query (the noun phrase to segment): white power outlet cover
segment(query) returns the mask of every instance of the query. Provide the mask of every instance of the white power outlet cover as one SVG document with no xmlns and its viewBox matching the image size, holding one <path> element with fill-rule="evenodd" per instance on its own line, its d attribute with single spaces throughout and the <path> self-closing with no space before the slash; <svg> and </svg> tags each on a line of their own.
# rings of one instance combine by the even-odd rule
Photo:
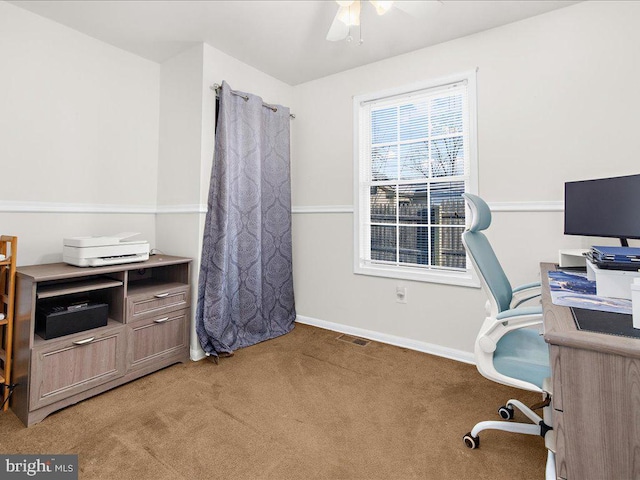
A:
<svg viewBox="0 0 640 480">
<path fill-rule="evenodd" d="M 396 288 L 396 302 L 398 303 L 402 303 L 406 304 L 407 302 L 407 292 L 406 287 L 398 286 Z"/>
</svg>

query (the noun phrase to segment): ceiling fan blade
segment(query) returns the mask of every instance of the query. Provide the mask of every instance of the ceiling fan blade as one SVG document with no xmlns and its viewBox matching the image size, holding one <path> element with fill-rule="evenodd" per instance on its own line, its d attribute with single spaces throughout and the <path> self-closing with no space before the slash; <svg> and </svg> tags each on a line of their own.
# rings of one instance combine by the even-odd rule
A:
<svg viewBox="0 0 640 480">
<path fill-rule="evenodd" d="M 348 7 L 340 7 L 334 18 L 334 19 L 327 34 L 326 39 L 330 41 L 337 41 L 345 39 L 349 33 L 349 28 L 344 22 L 340 20 L 340 16 L 344 14 L 346 10 L 348 16 Z"/>
<path fill-rule="evenodd" d="M 402 0 L 393 2 L 393 7 L 394 7 L 416 18 L 424 18 L 435 13 L 436 10 L 442 5 L 442 1 L 438 0 L 428 1 L 421 1 Z"/>
<path fill-rule="evenodd" d="M 374 7 L 375 8 L 378 15 L 383 15 L 392 8 L 394 2 L 392 1 L 372 0 L 368 0 Z"/>
</svg>

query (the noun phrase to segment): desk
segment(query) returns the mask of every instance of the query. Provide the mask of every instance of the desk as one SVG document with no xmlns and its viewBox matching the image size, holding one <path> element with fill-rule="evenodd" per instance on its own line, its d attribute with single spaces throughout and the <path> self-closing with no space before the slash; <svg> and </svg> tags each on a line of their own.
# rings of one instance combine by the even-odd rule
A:
<svg viewBox="0 0 640 480">
<path fill-rule="evenodd" d="M 551 300 L 547 272 L 556 268 L 553 264 L 542 263 L 541 267 L 542 301 L 544 316 L 544 340 L 549 343 L 553 390 L 552 402 L 553 410 L 553 424 L 556 448 L 556 471 L 559 479 L 576 480 L 627 480 L 640 478 L 640 340 L 612 335 L 577 330 L 570 308 L 554 305 Z"/>
</svg>

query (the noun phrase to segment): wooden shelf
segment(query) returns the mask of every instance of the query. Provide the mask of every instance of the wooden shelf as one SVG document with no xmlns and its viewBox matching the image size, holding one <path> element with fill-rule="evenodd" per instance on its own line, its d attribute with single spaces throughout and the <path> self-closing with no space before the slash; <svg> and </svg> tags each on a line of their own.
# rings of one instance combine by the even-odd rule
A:
<svg viewBox="0 0 640 480">
<path fill-rule="evenodd" d="M 128 286 L 128 295 L 132 295 L 145 294 L 153 292 L 157 292 L 159 288 L 166 292 L 175 289 L 187 286 L 188 284 L 177 282 L 165 282 L 161 280 L 153 279 L 146 279 L 141 281 L 131 282 Z"/>
<path fill-rule="evenodd" d="M 16 267 L 17 245 L 17 237 L 1 235 L 0 238 L 0 255 L 4 258 L 0 262 L 0 313 L 2 317 L 0 320 L 0 384 L 5 385 L 2 396 L 0 396 L 0 404 L 4 404 L 4 410 L 8 409 L 10 389 L 6 387 L 12 383 L 12 359 L 14 307 L 15 291 Z"/>
<path fill-rule="evenodd" d="M 92 279 L 49 285 L 45 285 L 38 288 L 37 293 L 37 299 L 43 299 L 66 295 L 86 292 L 109 288 L 118 287 L 123 285 L 122 281 L 110 279 L 111 278 L 96 278 Z"/>
</svg>

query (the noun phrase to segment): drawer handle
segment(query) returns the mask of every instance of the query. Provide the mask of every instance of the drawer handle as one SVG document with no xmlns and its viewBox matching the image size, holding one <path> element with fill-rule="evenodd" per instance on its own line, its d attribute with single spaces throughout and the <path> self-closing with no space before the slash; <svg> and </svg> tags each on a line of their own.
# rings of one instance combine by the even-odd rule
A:
<svg viewBox="0 0 640 480">
<path fill-rule="evenodd" d="M 92 342 L 93 340 L 94 342 L 95 337 L 91 337 L 83 340 L 75 341 L 73 341 L 74 346 L 75 345 L 84 345 Z"/>
<path fill-rule="evenodd" d="M 155 298 L 163 298 L 168 296 L 169 295 L 168 291 L 167 293 L 163 293 L 154 295 Z"/>
<path fill-rule="evenodd" d="M 162 318 L 154 320 L 155 323 L 163 323 L 169 320 L 169 317 L 165 317 L 163 318 Z"/>
</svg>

